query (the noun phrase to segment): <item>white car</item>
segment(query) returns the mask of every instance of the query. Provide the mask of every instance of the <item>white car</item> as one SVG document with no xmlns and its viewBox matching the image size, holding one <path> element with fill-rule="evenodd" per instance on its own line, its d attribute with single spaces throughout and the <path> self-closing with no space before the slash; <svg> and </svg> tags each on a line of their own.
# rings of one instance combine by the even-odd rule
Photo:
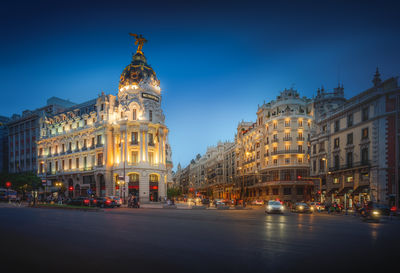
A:
<svg viewBox="0 0 400 273">
<path fill-rule="evenodd" d="M 268 213 L 278 213 L 283 214 L 284 212 L 284 207 L 279 201 L 271 200 L 269 200 L 265 208 L 265 212 Z"/>
<path fill-rule="evenodd" d="M 121 206 L 122 202 L 122 198 L 121 198 L 117 196 L 108 196 L 109 198 L 114 200 L 116 202 L 116 206 L 119 207 Z"/>
</svg>

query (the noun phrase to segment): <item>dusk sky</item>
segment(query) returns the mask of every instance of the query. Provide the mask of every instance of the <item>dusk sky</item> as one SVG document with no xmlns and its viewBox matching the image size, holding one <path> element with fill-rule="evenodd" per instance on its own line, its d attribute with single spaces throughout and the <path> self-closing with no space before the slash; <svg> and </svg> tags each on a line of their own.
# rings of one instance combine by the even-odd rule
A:
<svg viewBox="0 0 400 273">
<path fill-rule="evenodd" d="M 293 87 L 303 96 L 312 97 L 322 84 L 327 91 L 337 86 L 338 82 L 343 83 L 346 97 L 350 97 L 370 87 L 373 75 L 378 65 L 383 79 L 400 75 L 400 5 L 398 1 L 245 1 L 81 1 L 9 1 L 9 5 L 2 2 L 0 11 L 1 35 L 1 46 L 0 88 L 2 96 L 0 107 L 0 115 L 9 116 L 27 109 L 34 109 L 44 106 L 49 97 L 55 96 L 79 103 L 95 98 L 102 92 L 116 95 L 121 72 L 130 62 L 136 47 L 129 32 L 142 34 L 149 41 L 142 49 L 161 82 L 163 99 L 162 106 L 170 132 L 169 139 L 172 146 L 174 170 L 179 162 L 184 166 L 199 153 L 203 154 L 209 145 L 214 145 L 220 140 L 234 140 L 237 125 L 241 120 L 255 121 L 258 104 L 274 99 L 282 89 Z"/>
</svg>

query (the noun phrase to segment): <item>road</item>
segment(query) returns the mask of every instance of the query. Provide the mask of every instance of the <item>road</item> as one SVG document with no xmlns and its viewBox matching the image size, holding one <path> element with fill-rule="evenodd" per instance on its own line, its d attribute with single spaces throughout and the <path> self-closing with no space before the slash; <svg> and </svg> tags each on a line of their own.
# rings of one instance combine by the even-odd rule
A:
<svg viewBox="0 0 400 273">
<path fill-rule="evenodd" d="M 378 223 L 366 223 L 353 216 L 333 216 L 325 214 L 293 214 L 289 212 L 283 215 L 267 215 L 261 210 L 179 210 L 157 209 L 109 209 L 102 212 L 92 212 L 46 209 L 18 208 L 0 208 L 0 233 L 2 237 L 0 251 L 2 272 L 34 272 L 66 272 L 318 272 L 370 272 L 379 266 L 382 270 L 393 265 L 398 269 L 400 253 L 400 223 L 399 219 Z"/>
</svg>

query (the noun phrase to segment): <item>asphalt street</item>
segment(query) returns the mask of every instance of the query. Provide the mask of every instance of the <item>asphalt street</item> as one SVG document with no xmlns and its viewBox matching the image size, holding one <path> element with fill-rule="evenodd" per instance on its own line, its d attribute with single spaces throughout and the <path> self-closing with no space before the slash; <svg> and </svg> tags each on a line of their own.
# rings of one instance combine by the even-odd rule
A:
<svg viewBox="0 0 400 273">
<path fill-rule="evenodd" d="M 400 220 L 386 220 L 379 223 L 368 223 L 361 221 L 358 217 L 321 214 L 295 214 L 288 212 L 283 215 L 266 215 L 261 209 L 247 210 L 182 210 L 160 209 L 110 209 L 100 212 L 71 211 L 67 210 L 22 208 L 0 208 L 0 232 L 1 236 L 0 253 L 0 273 L 15 272 L 375 272 L 391 268 L 391 272 L 398 272 L 400 265 Z"/>
</svg>

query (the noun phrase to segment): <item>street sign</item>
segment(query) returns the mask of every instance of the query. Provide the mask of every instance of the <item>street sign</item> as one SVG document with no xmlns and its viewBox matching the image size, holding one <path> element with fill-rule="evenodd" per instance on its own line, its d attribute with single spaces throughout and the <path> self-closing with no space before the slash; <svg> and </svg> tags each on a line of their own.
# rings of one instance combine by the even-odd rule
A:
<svg viewBox="0 0 400 273">
<path fill-rule="evenodd" d="M 87 194 L 90 195 L 92 194 L 92 190 L 91 189 L 87 189 Z"/>
</svg>

